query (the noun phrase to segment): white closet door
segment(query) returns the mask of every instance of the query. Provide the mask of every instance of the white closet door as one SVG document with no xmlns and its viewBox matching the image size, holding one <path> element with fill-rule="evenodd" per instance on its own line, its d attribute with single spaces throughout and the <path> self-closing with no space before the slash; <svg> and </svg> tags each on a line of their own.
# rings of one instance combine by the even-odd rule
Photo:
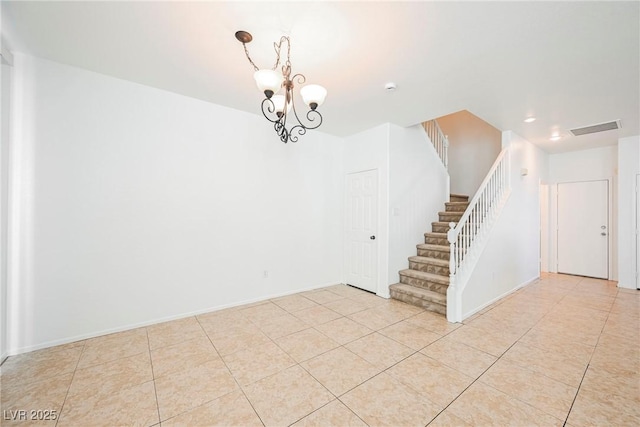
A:
<svg viewBox="0 0 640 427">
<path fill-rule="evenodd" d="M 377 170 L 371 170 L 347 175 L 346 226 L 345 260 L 346 282 L 351 285 L 373 292 L 377 292 L 377 232 L 378 218 L 377 209 L 378 197 Z"/>
</svg>

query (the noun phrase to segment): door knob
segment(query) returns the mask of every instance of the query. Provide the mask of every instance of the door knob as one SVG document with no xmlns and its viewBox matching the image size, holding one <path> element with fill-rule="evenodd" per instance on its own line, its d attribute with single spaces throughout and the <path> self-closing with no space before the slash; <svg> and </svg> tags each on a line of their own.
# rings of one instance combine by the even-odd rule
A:
<svg viewBox="0 0 640 427">
<path fill-rule="evenodd" d="M 375 238 L 375 235 L 374 235 L 370 236 L 371 241 L 372 240 L 375 240 L 376 236 Z"/>
<path fill-rule="evenodd" d="M 602 236 L 606 236 L 606 233 L 604 232 L 601 233 Z"/>
</svg>

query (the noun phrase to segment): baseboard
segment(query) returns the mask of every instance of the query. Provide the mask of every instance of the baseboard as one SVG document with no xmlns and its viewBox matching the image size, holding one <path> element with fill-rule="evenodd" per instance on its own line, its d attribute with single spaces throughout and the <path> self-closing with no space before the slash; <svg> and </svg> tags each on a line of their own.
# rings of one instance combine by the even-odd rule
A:
<svg viewBox="0 0 640 427">
<path fill-rule="evenodd" d="M 9 356 L 9 353 L 7 352 L 5 352 L 0 355 L 0 366 L 4 363 Z"/>
<path fill-rule="evenodd" d="M 462 321 L 481 311 L 487 307 L 493 304 L 497 301 L 509 295 L 526 286 L 539 280 L 540 276 L 539 275 L 522 283 L 518 285 L 506 292 L 494 298 L 488 302 L 462 315 Z"/>
<path fill-rule="evenodd" d="M 288 291 L 270 295 L 212 307 L 208 308 L 180 314 L 158 318 L 151 320 L 103 330 L 89 333 L 29 346 L 21 347 L 14 349 L 9 349 L 6 354 L 1 360 L 3 360 L 7 357 L 70 343 L 115 333 L 131 330 L 156 324 L 185 318 L 226 309 L 259 302 L 290 295 L 336 285 L 341 284 L 333 282 L 332 283 L 316 285 L 292 291 Z"/>
</svg>

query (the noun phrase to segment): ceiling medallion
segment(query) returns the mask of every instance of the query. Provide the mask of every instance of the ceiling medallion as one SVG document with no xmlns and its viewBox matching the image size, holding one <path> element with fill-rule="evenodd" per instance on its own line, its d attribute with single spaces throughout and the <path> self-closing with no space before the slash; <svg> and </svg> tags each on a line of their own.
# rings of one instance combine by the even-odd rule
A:
<svg viewBox="0 0 640 427">
<path fill-rule="evenodd" d="M 274 124 L 274 129 L 282 142 L 297 142 L 299 137 L 305 134 L 308 129 L 317 129 L 322 123 L 322 116 L 316 109 L 324 102 L 327 92 L 324 87 L 314 84 L 309 84 L 301 87 L 300 94 L 304 102 L 309 108 L 306 114 L 306 121 L 300 120 L 294 101 L 294 81 L 298 84 L 303 84 L 306 80 L 305 76 L 301 74 L 291 75 L 290 50 L 290 40 L 288 36 L 282 36 L 278 42 L 273 44 L 276 54 L 276 61 L 272 69 L 259 69 L 250 57 L 246 44 L 252 41 L 252 35 L 245 31 L 236 31 L 235 38 L 242 43 L 247 58 L 255 70 L 254 78 L 259 89 L 264 93 L 265 97 L 261 105 L 262 112 L 266 119 Z M 286 60 L 281 67 L 281 71 L 276 70 L 281 62 L 281 50 L 286 42 Z M 288 117 L 298 122 L 288 130 L 286 126 Z"/>
</svg>

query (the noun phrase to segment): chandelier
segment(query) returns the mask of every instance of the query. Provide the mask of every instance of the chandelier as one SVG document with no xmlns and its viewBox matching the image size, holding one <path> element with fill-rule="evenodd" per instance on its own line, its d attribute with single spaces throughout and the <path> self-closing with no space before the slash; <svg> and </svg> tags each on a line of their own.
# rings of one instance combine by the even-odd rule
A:
<svg viewBox="0 0 640 427">
<path fill-rule="evenodd" d="M 322 116 L 316 109 L 324 102 L 327 92 L 324 87 L 314 84 L 309 84 L 300 88 L 300 94 L 304 102 L 309 108 L 305 115 L 306 120 L 301 120 L 296 109 L 293 93 L 294 89 L 294 81 L 298 84 L 304 84 L 306 80 L 305 76 L 301 74 L 291 75 L 290 50 L 290 40 L 288 36 L 282 36 L 278 42 L 273 44 L 276 54 L 276 61 L 272 69 L 259 69 L 250 57 L 246 44 L 252 41 L 252 35 L 245 31 L 236 31 L 235 38 L 242 43 L 248 60 L 255 69 L 254 78 L 258 87 L 265 97 L 260 107 L 265 118 L 274 124 L 274 129 L 282 142 L 297 142 L 299 136 L 304 135 L 308 129 L 317 129 L 322 123 Z M 276 70 L 281 63 L 281 50 L 286 42 L 286 60 L 281 67 L 281 71 Z M 295 119 L 296 123 L 287 130 L 287 122 L 288 118 Z"/>
</svg>

